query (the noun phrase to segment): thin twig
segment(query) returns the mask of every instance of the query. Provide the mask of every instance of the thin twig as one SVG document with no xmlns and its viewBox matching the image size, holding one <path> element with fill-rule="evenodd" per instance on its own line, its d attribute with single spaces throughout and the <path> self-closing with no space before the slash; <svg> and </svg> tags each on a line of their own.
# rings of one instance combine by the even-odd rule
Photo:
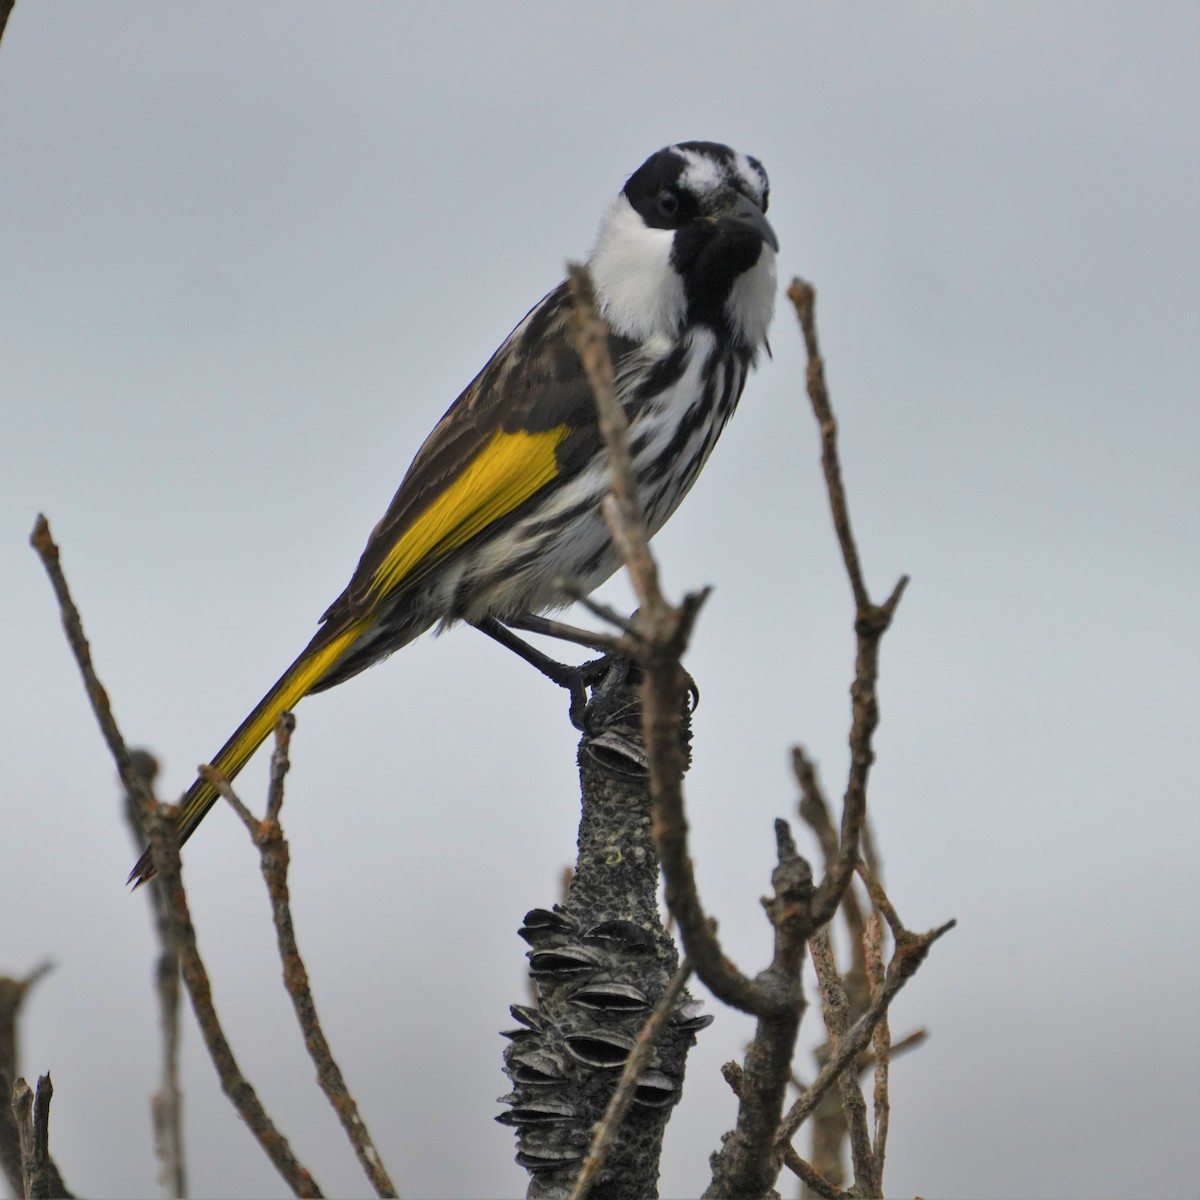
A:
<svg viewBox="0 0 1200 1200">
<path fill-rule="evenodd" d="M 18 1134 L 22 1173 L 22 1196 L 27 1200 L 71 1200 L 72 1194 L 66 1187 L 49 1153 L 49 1117 L 53 1088 L 49 1074 L 38 1078 L 35 1094 L 23 1078 L 17 1078 L 12 1090 L 12 1111 Z"/>
<path fill-rule="evenodd" d="M 208 974 L 200 957 L 180 873 L 180 861 L 170 806 L 157 804 L 145 779 L 136 769 L 111 711 L 107 693 L 96 675 L 80 619 L 61 568 L 59 549 L 53 540 L 45 517 L 38 515 L 31 541 L 46 568 L 59 603 L 64 627 L 95 714 L 127 792 L 139 800 L 155 867 L 160 877 L 172 920 L 172 937 L 179 954 L 183 977 L 203 1036 L 217 1070 L 222 1087 L 273 1164 L 297 1195 L 316 1197 L 322 1195 L 310 1173 L 297 1161 L 284 1136 L 277 1131 L 249 1082 L 242 1075 L 214 1010 Z"/>
<path fill-rule="evenodd" d="M 860 860 L 855 866 L 855 870 L 863 880 L 873 904 L 884 917 L 894 937 L 898 938 L 907 931 L 896 910 L 890 901 L 876 875 Z"/>
<path fill-rule="evenodd" d="M 576 581 L 561 579 L 557 584 L 565 594 L 595 616 L 634 637 L 639 633 L 636 616 L 627 616 L 611 606 L 595 600 L 592 596 L 584 591 Z M 595 649 L 619 650 L 620 645 L 619 639 L 606 635 L 596 635 L 601 644 L 584 643 Z"/>
<path fill-rule="evenodd" d="M 283 982 L 294 1007 L 306 1048 L 316 1068 L 319 1085 L 336 1112 L 362 1168 L 380 1197 L 394 1197 L 398 1195 L 336 1062 L 317 1014 L 306 968 L 298 950 L 290 907 L 290 897 L 287 877 L 291 854 L 278 820 L 284 797 L 283 781 L 289 766 L 288 751 L 296 720 L 290 712 L 281 713 L 275 729 L 275 749 L 272 755 L 266 819 L 259 821 L 240 800 L 225 777 L 207 765 L 199 773 L 230 803 L 249 831 L 260 852 L 262 873 L 267 885 L 283 972 Z"/>
<path fill-rule="evenodd" d="M 612 533 L 627 567 L 641 606 L 656 610 L 666 607 L 659 586 L 657 566 L 648 548 L 648 534 L 633 480 L 632 459 L 628 442 L 628 420 L 615 394 L 613 367 L 608 338 L 608 327 L 597 311 L 593 286 L 587 268 L 578 264 L 569 264 L 568 271 L 573 302 L 570 319 L 576 346 L 589 381 L 597 408 L 599 429 L 609 455 L 611 492 L 617 512 L 605 512 Z"/>
<path fill-rule="evenodd" d="M 741 1064 L 735 1061 L 727 1061 L 720 1069 L 723 1078 L 738 1099 L 743 1099 L 745 1086 L 745 1071 Z"/>
<path fill-rule="evenodd" d="M 33 1195 L 34 1151 L 36 1141 L 33 1117 L 34 1093 L 24 1078 L 20 1077 L 15 1080 L 12 1090 L 11 1104 L 17 1134 L 21 1174 L 20 1190 L 16 1194 L 27 1199 Z"/>
<path fill-rule="evenodd" d="M 771 965 L 755 978 L 755 988 L 771 999 L 771 1011 L 758 1017 L 739 1080 L 736 1127 L 724 1137 L 721 1149 L 712 1156 L 713 1176 L 705 1197 L 759 1196 L 770 1192 L 779 1170 L 775 1136 L 791 1076 L 797 1038 L 805 1008 L 801 971 L 806 939 L 811 930 L 809 916 L 813 890 L 811 866 L 798 853 L 788 822 L 776 819 L 775 826 L 778 864 L 772 873 L 773 895 L 763 905 L 775 931 L 775 945 Z"/>
<path fill-rule="evenodd" d="M 822 460 L 835 528 L 858 611 L 863 613 L 871 604 L 863 578 L 856 544 L 852 531 L 837 448 L 837 422 L 829 401 L 815 320 L 815 290 L 812 285 L 797 278 L 787 289 L 800 321 L 808 358 L 807 377 L 808 392 L 818 424 L 822 443 Z"/>
<path fill-rule="evenodd" d="M 31 1200 L 35 1197 L 44 1196 L 48 1197 L 66 1191 L 60 1185 L 57 1189 L 47 1169 L 52 1166 L 49 1154 L 49 1119 L 53 1088 L 51 1077 L 47 1074 L 38 1078 L 35 1093 L 34 1116 L 34 1186 L 27 1189 L 27 1196 Z"/>
<path fill-rule="evenodd" d="M 840 846 L 838 834 L 833 824 L 828 803 L 817 775 L 816 767 L 801 746 L 795 746 L 792 751 L 793 771 L 801 791 L 799 813 L 815 834 L 822 852 L 823 864 L 827 873 L 833 868 L 839 857 Z M 844 975 L 849 991 L 852 1008 L 859 1012 L 867 1006 L 867 986 L 863 944 L 864 918 L 855 888 L 849 884 L 843 893 L 841 911 L 847 927 L 852 963 Z M 870 829 L 869 818 L 864 815 L 861 832 L 863 842 L 867 840 Z"/>
<path fill-rule="evenodd" d="M 866 1012 L 855 1023 L 822 1068 L 810 1087 L 791 1108 L 779 1127 L 777 1141 L 781 1149 L 812 1112 L 826 1089 L 834 1082 L 849 1062 L 855 1060 L 871 1041 L 874 1029 L 895 996 L 923 962 L 932 944 L 955 926 L 957 921 L 952 920 L 939 927 L 921 935 L 906 933 L 898 942 L 887 971 L 883 987 Z"/>
<path fill-rule="evenodd" d="M 159 1009 L 162 1053 L 162 1075 L 159 1090 L 150 1098 L 155 1150 L 159 1163 L 159 1181 L 168 1195 L 177 1198 L 185 1196 L 187 1191 L 182 1122 L 183 1099 L 179 1076 L 180 1029 L 180 978 L 179 961 L 173 940 L 173 927 L 165 896 L 156 879 L 150 879 L 145 893 L 152 911 L 159 948 L 154 974 Z M 146 836 L 141 817 L 142 810 L 138 798 L 127 792 L 125 796 L 125 813 L 137 854 L 145 848 Z M 157 760 L 147 751 L 135 748 L 130 751 L 131 766 L 145 781 L 148 790 L 152 793 L 159 768 Z"/>
<path fill-rule="evenodd" d="M 889 1058 L 893 1060 L 918 1048 L 928 1040 L 929 1036 L 928 1030 L 921 1028 L 910 1033 L 891 1044 L 889 1048 Z M 860 1073 L 874 1069 L 877 1061 L 873 1051 L 868 1051 L 859 1056 L 858 1067 Z"/>
<path fill-rule="evenodd" d="M 844 1180 L 843 1145 L 849 1136 L 848 1111 L 841 1101 L 840 1092 L 846 1087 L 844 1076 L 838 1092 L 828 1091 L 812 1117 L 810 1160 L 812 1167 L 833 1185 L 840 1185 Z M 868 1008 L 872 995 L 867 962 L 867 923 L 856 885 L 852 880 L 844 892 L 839 912 L 846 925 L 851 963 L 840 975 L 845 988 L 850 1018 L 856 1018 Z M 801 747 L 793 749 L 793 768 L 801 793 L 799 812 L 816 834 L 827 872 L 840 854 L 839 839 L 814 765 Z M 869 818 L 863 818 L 860 843 L 865 853 L 871 843 Z M 859 1056 L 856 1066 L 859 1075 L 876 1060 L 869 1051 Z M 882 1157 L 876 1152 L 875 1184 L 882 1192 Z M 829 1044 L 817 1049 L 818 1065 L 829 1055 Z M 879 1025 L 886 1026 L 886 1017 Z"/>
<path fill-rule="evenodd" d="M 18 1019 L 23 1005 L 33 985 L 53 969 L 53 964 L 48 961 L 40 964 L 20 979 L 0 977 L 0 1167 L 14 1196 L 23 1195 L 25 1185 L 22 1164 L 20 1135 L 9 1099 L 12 1081 L 17 1078 L 19 1071 L 19 1044 Z M 61 1177 L 51 1162 L 51 1166 L 61 1187 Z"/>
<path fill-rule="evenodd" d="M 54 963 L 45 960 L 19 979 L 0 977 L 0 1070 L 13 1080 L 19 1071 L 18 1035 L 17 1020 L 24 1002 L 33 986 L 54 969 Z"/>
<path fill-rule="evenodd" d="M 843 800 L 840 831 L 835 831 L 827 803 L 816 776 L 815 767 L 798 746 L 793 753 L 793 766 L 801 790 L 800 813 L 817 835 L 824 859 L 825 875 L 813 906 L 814 922 L 823 926 L 840 909 L 848 927 L 851 963 L 844 977 L 850 1016 L 857 1017 L 867 1006 L 869 998 L 864 946 L 864 916 L 852 879 L 852 869 L 861 851 L 873 853 L 867 811 L 867 779 L 874 756 L 872 737 L 878 722 L 877 679 L 880 641 L 907 582 L 903 578 L 884 606 L 874 607 L 868 594 L 852 529 L 837 445 L 837 423 L 829 400 L 815 319 L 815 293 L 811 285 L 795 279 L 789 289 L 808 353 L 807 390 L 820 435 L 822 467 L 833 521 L 855 604 L 856 663 L 852 685 L 851 764 Z M 813 1161 L 840 1183 L 843 1139 L 850 1135 L 859 1185 L 877 1190 L 880 1185 L 870 1164 L 862 1096 L 856 1073 L 841 1079 L 842 1104 L 827 1095 L 813 1123 Z"/>
<path fill-rule="evenodd" d="M 271 758 L 265 823 L 277 823 L 284 799 L 284 780 L 290 767 L 289 753 L 291 736 L 295 728 L 295 716 L 289 712 L 282 712 L 277 720 L 275 732 L 275 745 Z"/>
<path fill-rule="evenodd" d="M 837 446 L 837 425 L 829 400 L 815 322 L 815 292 L 812 286 L 796 277 L 788 290 L 800 323 L 808 354 L 807 391 L 821 433 L 821 457 L 833 520 L 856 607 L 855 629 L 857 642 L 855 677 L 852 689 L 851 764 L 843 804 L 839 854 L 829 866 L 813 906 L 819 924 L 831 919 L 842 899 L 859 853 L 859 843 L 866 816 L 867 779 L 874 756 L 872 740 L 879 719 L 877 690 L 879 647 L 909 580 L 903 576 L 882 606 L 873 604 L 866 589 L 849 515 Z"/>
<path fill-rule="evenodd" d="M 153 812 L 147 825 L 153 862 L 167 897 L 172 916 L 174 940 L 179 951 L 182 974 L 203 1037 L 217 1071 L 221 1086 L 264 1151 L 297 1196 L 320 1197 L 322 1193 L 309 1171 L 296 1159 L 286 1139 L 277 1129 L 263 1107 L 255 1090 L 242 1074 L 215 1011 L 208 974 L 200 956 L 180 873 L 180 863 L 173 822 L 162 806 Z"/>
<path fill-rule="evenodd" d="M 797 745 L 792 748 L 792 769 L 801 793 L 798 808 L 800 815 L 816 836 L 826 866 L 836 857 L 838 849 L 838 836 L 830 815 L 830 808 L 817 774 L 816 766 L 802 747 Z"/>
<path fill-rule="evenodd" d="M 888 1015 L 885 1011 L 873 1034 L 873 1046 L 875 1063 L 873 1097 L 874 1121 L 874 1151 L 875 1177 L 882 1192 L 890 1112 L 889 1083 L 890 1061 L 892 1050 Z M 865 940 L 866 963 L 872 998 L 882 991 L 886 972 L 883 960 L 883 944 L 882 923 L 877 912 L 873 912 L 868 919 Z"/>
<path fill-rule="evenodd" d="M 697 975 L 721 1001 L 759 1017 L 756 1035 L 747 1056 L 746 1085 L 739 1103 L 738 1127 L 726 1142 L 720 1171 L 734 1191 L 754 1191 L 762 1181 L 779 1173 L 773 1157 L 773 1137 L 786 1092 L 788 1069 L 804 1006 L 799 967 L 809 929 L 807 914 L 812 894 L 811 874 L 804 863 L 803 889 L 789 832 L 777 825 L 780 867 L 776 871 L 776 896 L 769 911 L 776 930 L 775 958 L 770 968 L 755 979 L 747 978 L 723 952 L 714 927 L 700 900 L 690 856 L 682 786 L 685 758 L 682 729 L 689 679 L 680 661 L 706 592 L 693 593 L 674 607 L 663 596 L 637 500 L 627 436 L 627 422 L 615 394 L 607 328 L 596 311 L 594 294 L 585 268 L 569 267 L 573 303 L 571 332 L 594 395 L 600 428 L 609 453 L 611 489 L 601 505 L 612 539 L 627 568 L 639 603 L 634 633 L 621 638 L 626 653 L 643 671 L 643 727 L 652 802 L 653 839 L 663 871 L 667 908 L 677 923 L 684 950 Z"/>
<path fill-rule="evenodd" d="M 928 1040 L 929 1034 L 926 1029 L 922 1028 L 906 1035 L 890 1045 L 890 1057 L 894 1058 L 918 1048 Z M 874 1069 L 876 1062 L 875 1053 L 871 1050 L 866 1050 L 860 1054 L 855 1067 L 861 1074 Z M 738 1089 L 734 1082 L 729 1079 L 727 1071 L 741 1072 L 741 1065 L 731 1062 L 722 1066 L 722 1071 L 736 1095 Z M 802 1095 L 811 1086 L 793 1072 L 790 1078 L 791 1085 Z"/>
<path fill-rule="evenodd" d="M 229 803 L 235 814 L 245 825 L 256 845 L 259 845 L 259 839 L 264 836 L 263 823 L 258 820 L 233 790 L 228 778 L 209 764 L 200 764 L 197 770 L 198 778 L 211 786 Z"/>
<path fill-rule="evenodd" d="M 663 995 L 641 1030 L 625 1064 L 621 1078 L 596 1129 L 587 1157 L 570 1193 L 569 1200 L 585 1200 L 601 1172 L 636 1091 L 639 1080 L 649 1063 L 655 1048 L 674 1011 L 676 1004 L 692 971 L 686 958 L 672 976 Z"/>
<path fill-rule="evenodd" d="M 858 1077 L 857 1060 L 848 1060 L 847 1066 L 837 1078 L 851 1146 L 851 1154 L 855 1177 L 855 1190 L 866 1196 L 880 1196 L 879 1182 L 875 1174 L 875 1160 L 867 1123 L 866 1104 Z M 850 1024 L 849 1012 L 850 1003 L 835 961 L 827 924 L 810 939 L 809 945 L 820 988 L 823 1014 L 828 1032 L 831 1051 L 835 1055 L 840 1042 L 846 1037 Z"/>
<path fill-rule="evenodd" d="M 52 537 L 47 519 L 39 513 L 31 537 L 31 544 L 40 557 L 49 577 L 58 602 L 67 640 L 83 678 L 85 690 L 104 738 L 117 767 L 120 779 L 127 792 L 136 797 L 142 805 L 152 805 L 155 800 L 143 777 L 134 767 L 127 747 L 112 712 L 107 693 L 96 674 L 78 611 L 73 602 L 61 567 L 59 550 Z"/>
<path fill-rule="evenodd" d="M 853 1193 L 845 1191 L 828 1181 L 810 1164 L 799 1155 L 791 1145 L 784 1146 L 782 1158 L 783 1163 L 796 1174 L 809 1189 L 824 1200 L 851 1200 Z"/>
<path fill-rule="evenodd" d="M 880 876 L 881 870 L 881 864 L 875 842 L 873 830 L 869 818 L 864 824 L 860 841 L 861 858 L 873 875 Z"/>
</svg>

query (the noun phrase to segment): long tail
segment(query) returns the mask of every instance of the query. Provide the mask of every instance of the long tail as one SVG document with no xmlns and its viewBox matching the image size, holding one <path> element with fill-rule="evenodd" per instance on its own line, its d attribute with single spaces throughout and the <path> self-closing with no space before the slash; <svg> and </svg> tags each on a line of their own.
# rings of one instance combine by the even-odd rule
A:
<svg viewBox="0 0 1200 1200">
<path fill-rule="evenodd" d="M 320 683 L 325 675 L 339 662 L 371 623 L 367 617 L 332 634 L 324 627 L 246 718 L 213 759 L 212 766 L 229 780 L 233 779 L 275 727 L 281 713 L 289 710 Z M 212 784 L 198 778 L 183 796 L 176 832 L 179 846 L 184 844 L 219 798 Z M 134 866 L 127 881 L 138 887 L 156 874 L 148 847 Z"/>
</svg>

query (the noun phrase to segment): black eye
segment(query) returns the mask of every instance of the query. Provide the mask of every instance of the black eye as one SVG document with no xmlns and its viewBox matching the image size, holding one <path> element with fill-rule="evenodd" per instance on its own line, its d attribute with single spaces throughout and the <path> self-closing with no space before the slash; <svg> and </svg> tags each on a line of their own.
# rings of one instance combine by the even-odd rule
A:
<svg viewBox="0 0 1200 1200">
<path fill-rule="evenodd" d="M 669 219 L 676 217 L 680 207 L 680 200 L 678 194 L 670 188 L 664 188 L 659 192 L 656 202 L 657 211 L 663 217 Z"/>
</svg>

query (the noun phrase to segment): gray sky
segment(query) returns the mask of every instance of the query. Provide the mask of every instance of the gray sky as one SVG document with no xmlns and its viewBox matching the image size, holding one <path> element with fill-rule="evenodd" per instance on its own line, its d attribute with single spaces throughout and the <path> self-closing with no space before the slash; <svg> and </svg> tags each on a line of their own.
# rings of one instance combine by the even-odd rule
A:
<svg viewBox="0 0 1200 1200">
<path fill-rule="evenodd" d="M 132 858 L 112 776 L 27 536 L 39 509 L 48 513 L 123 731 L 164 760 L 166 792 L 177 794 L 308 639 L 430 426 L 529 306 L 588 250 L 602 209 L 648 152 L 682 138 L 722 139 L 765 161 L 782 274 L 813 278 L 854 519 L 873 592 L 914 577 L 885 648 L 873 813 L 892 897 L 912 928 L 960 919 L 895 1007 L 893 1031 L 927 1025 L 932 1041 L 894 1068 L 888 1193 L 934 1197 L 1187 1196 L 1197 1179 L 1200 921 L 1196 896 L 1200 386 L 1200 8 L 1187 5 L 561 6 L 35 4 L 24 0 L 0 47 L 0 569 L 4 584 L 2 715 L 6 797 L 0 847 L 0 972 L 58 963 L 31 1001 L 23 1063 L 55 1077 L 53 1146 L 71 1185 L 90 1196 L 154 1193 L 147 1101 L 156 1073 L 146 905 L 122 886 Z M 299 707 L 286 818 L 300 938 L 332 1042 L 400 1188 L 411 1196 L 523 1195 L 510 1131 L 494 1123 L 506 1005 L 524 997 L 521 914 L 552 900 L 575 839 L 574 739 L 560 693 L 472 630 L 457 630 Z M 670 590 L 716 585 L 688 662 L 703 691 L 688 793 L 701 889 L 743 968 L 764 964 L 773 817 L 795 811 L 787 748 L 803 741 L 836 794 L 845 771 L 853 616 L 824 501 L 794 319 L 781 307 L 765 364 L 691 498 L 656 543 Z M 256 858 L 239 823 L 217 811 L 187 849 L 187 880 L 220 1007 L 249 1077 L 330 1193 L 367 1194 L 305 1057 L 281 988 Z M 187 1119 L 194 1193 L 274 1196 L 283 1187 L 226 1104 L 190 1026 L 186 1046 Z M 691 1056 L 686 1097 L 669 1128 L 663 1193 L 697 1194 L 735 1105 L 717 1070 L 748 1036 L 745 1021 L 710 1004 L 718 1019 Z M 239 781 L 243 797 L 262 804 L 265 755 Z"/>
</svg>

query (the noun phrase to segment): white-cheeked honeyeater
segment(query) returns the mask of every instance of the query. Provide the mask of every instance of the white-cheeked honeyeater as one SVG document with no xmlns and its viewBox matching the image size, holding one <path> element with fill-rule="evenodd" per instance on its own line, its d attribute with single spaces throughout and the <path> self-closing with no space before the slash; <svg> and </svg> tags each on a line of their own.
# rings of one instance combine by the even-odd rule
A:
<svg viewBox="0 0 1200 1200">
<path fill-rule="evenodd" d="M 607 456 L 598 429 L 595 403 L 567 325 L 571 298 L 564 282 L 534 306 L 439 421 L 417 453 L 384 516 L 372 532 L 349 584 L 326 611 L 313 638 L 211 761 L 226 778 L 234 777 L 274 728 L 280 714 L 306 696 L 345 681 L 431 629 L 466 621 L 519 650 L 514 629 L 536 627 L 538 617 L 568 604 L 563 579 L 587 593 L 609 578 L 620 564 L 600 508 L 610 483 Z M 766 339 L 775 304 L 777 239 L 766 219 L 769 180 L 760 162 L 719 143 L 686 142 L 663 148 L 638 167 L 605 213 L 589 263 L 599 311 L 608 324 L 617 395 L 628 418 L 633 475 L 650 534 L 659 531 L 691 487 L 731 415 Z M 177 837 L 185 842 L 218 798 L 212 785 L 198 778 L 182 800 Z M 147 851 L 129 877 L 141 883 L 154 873 Z"/>
</svg>

